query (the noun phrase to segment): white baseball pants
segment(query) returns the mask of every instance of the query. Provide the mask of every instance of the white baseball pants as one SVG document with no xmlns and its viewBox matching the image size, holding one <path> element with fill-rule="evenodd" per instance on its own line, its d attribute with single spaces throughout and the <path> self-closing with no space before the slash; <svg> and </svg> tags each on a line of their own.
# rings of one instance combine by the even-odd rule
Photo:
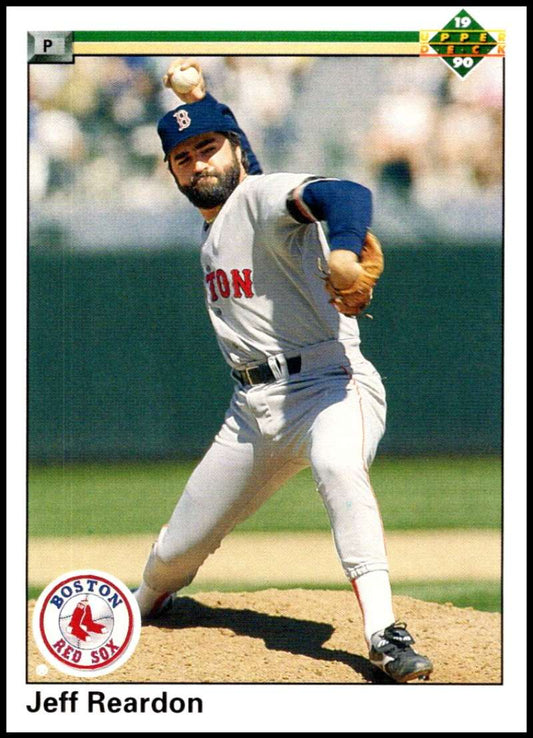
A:
<svg viewBox="0 0 533 738">
<path fill-rule="evenodd" d="M 254 512 L 295 473 L 310 465 L 317 487 L 328 513 L 337 552 L 347 577 L 352 580 L 368 572 L 388 569 L 381 518 L 368 473 L 385 427 L 386 406 L 385 393 L 380 377 L 370 362 L 363 358 L 357 346 L 332 342 L 307 348 L 302 353 L 302 371 L 296 375 L 284 376 L 272 383 L 236 388 L 222 427 L 206 454 L 191 476 L 167 526 L 163 528 L 148 560 L 144 573 L 144 581 L 153 590 L 174 592 L 190 583 L 201 565 L 235 526 Z M 301 551 L 308 558 L 310 573 L 313 566 L 312 552 Z"/>
</svg>

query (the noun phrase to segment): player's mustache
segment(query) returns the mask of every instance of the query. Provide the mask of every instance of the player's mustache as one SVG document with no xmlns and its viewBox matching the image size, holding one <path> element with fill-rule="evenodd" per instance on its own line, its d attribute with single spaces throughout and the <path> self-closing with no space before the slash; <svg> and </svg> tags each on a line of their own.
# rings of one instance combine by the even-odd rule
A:
<svg viewBox="0 0 533 738">
<path fill-rule="evenodd" d="M 202 173 L 193 174 L 190 181 L 192 186 L 196 184 L 196 183 L 202 179 L 208 178 L 211 177 L 216 176 L 215 172 L 200 172 Z"/>
</svg>

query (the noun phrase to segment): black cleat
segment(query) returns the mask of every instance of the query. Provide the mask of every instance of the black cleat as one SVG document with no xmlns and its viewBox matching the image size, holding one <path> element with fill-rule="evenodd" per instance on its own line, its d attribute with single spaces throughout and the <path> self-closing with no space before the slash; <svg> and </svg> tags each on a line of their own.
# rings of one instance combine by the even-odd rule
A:
<svg viewBox="0 0 533 738">
<path fill-rule="evenodd" d="M 415 642 L 406 629 L 405 623 L 396 622 L 389 626 L 383 631 L 379 631 L 372 636 L 369 657 L 370 662 L 396 681 L 402 683 L 416 679 L 427 680 L 433 669 L 431 661 L 426 657 L 415 652 L 410 646 Z"/>
</svg>

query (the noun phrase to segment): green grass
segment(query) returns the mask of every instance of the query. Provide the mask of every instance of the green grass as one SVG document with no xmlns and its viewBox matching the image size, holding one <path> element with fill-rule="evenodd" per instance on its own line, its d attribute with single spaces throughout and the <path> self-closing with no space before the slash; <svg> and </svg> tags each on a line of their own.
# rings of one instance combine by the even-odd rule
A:
<svg viewBox="0 0 533 738">
<path fill-rule="evenodd" d="M 393 595 L 406 595 L 424 601 L 444 604 L 449 603 L 461 608 L 471 607 L 477 610 L 493 612 L 501 612 L 502 606 L 501 586 L 499 581 L 450 581 L 446 580 L 440 581 L 436 580 L 424 582 L 401 582 L 392 584 Z"/>
<path fill-rule="evenodd" d="M 449 603 L 462 608 L 471 607 L 477 610 L 496 612 L 501 612 L 501 592 L 500 583 L 496 581 L 455 581 L 442 580 L 436 581 L 392 583 L 393 595 L 404 595 L 425 601 L 443 604 Z M 234 583 L 193 584 L 183 590 L 184 595 L 202 591 L 253 591 L 272 588 L 272 583 L 257 581 L 253 585 Z M 348 585 L 336 584 L 288 583 L 275 585 L 275 589 L 284 589 L 341 590 L 352 591 Z"/>
<path fill-rule="evenodd" d="M 428 602 L 449 603 L 461 608 L 471 607 L 477 610 L 493 612 L 501 612 L 501 591 L 499 582 L 485 581 L 449 581 L 414 582 L 392 583 L 393 595 L 405 595 Z M 228 592 L 247 591 L 254 591 L 271 588 L 273 584 L 259 581 L 252 585 L 235 582 L 192 585 L 182 590 L 182 594 L 189 595 L 199 592 L 214 591 Z M 349 590 L 348 585 L 336 584 L 330 585 L 302 583 L 293 583 L 284 585 L 276 585 L 276 589 L 308 589 Z M 28 599 L 36 599 L 42 591 L 41 587 L 30 586 L 28 590 Z"/>
<path fill-rule="evenodd" d="M 52 536 L 103 535 L 156 532 L 169 517 L 196 463 L 167 461 L 150 463 L 84 464 L 31 466 L 28 475 L 29 497 L 29 536 Z M 497 457 L 414 457 L 402 458 L 384 457 L 376 460 L 371 470 L 372 483 L 378 499 L 386 530 L 457 528 L 499 528 L 501 524 L 501 460 Z M 292 479 L 280 490 L 252 517 L 237 527 L 239 531 L 328 530 L 329 523 L 309 470 L 305 470 Z"/>
</svg>

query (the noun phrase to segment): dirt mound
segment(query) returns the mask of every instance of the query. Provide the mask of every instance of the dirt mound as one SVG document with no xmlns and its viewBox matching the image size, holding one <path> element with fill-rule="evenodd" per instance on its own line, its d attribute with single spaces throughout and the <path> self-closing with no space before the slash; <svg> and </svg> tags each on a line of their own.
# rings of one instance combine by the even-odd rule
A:
<svg viewBox="0 0 533 738">
<path fill-rule="evenodd" d="M 390 679 L 370 665 L 362 632 L 362 622 L 352 592 L 268 589 L 256 592 L 225 593 L 211 592 L 177 599 L 171 612 L 155 625 L 143 626 L 139 646 L 127 663 L 108 676 L 89 680 L 93 682 L 175 683 L 390 683 Z M 430 683 L 453 684 L 461 683 L 484 684 L 501 683 L 501 616 L 496 614 L 425 602 L 398 595 L 394 600 L 396 617 L 406 621 L 417 642 L 415 648 L 432 659 L 435 668 Z M 35 669 L 44 662 L 29 632 L 28 681 L 49 683 L 86 681 L 61 674 L 50 666 L 47 676 L 39 677 Z M 29 623 L 31 628 L 34 602 L 29 602 Z"/>
</svg>

